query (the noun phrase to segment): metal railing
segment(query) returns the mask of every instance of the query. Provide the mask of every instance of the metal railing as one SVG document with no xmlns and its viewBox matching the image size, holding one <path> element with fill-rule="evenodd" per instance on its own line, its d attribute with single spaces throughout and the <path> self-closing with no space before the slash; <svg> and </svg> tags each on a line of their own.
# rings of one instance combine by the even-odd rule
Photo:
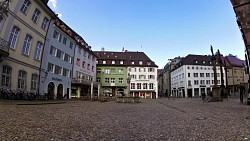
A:
<svg viewBox="0 0 250 141">
<path fill-rule="evenodd" d="M 9 42 L 4 40 L 5 39 L 0 38 L 0 50 L 1 50 L 7 53 L 8 55 L 9 53 L 10 43 Z"/>
</svg>

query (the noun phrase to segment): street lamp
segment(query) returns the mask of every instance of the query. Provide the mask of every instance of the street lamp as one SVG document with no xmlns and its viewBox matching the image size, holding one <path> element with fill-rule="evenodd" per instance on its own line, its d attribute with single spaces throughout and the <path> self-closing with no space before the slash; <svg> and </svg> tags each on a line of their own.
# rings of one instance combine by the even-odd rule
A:
<svg viewBox="0 0 250 141">
<path fill-rule="evenodd" d="M 9 7 L 9 2 L 12 0 L 7 0 L 0 2 L 0 22 L 5 19 L 8 15 Z"/>
</svg>

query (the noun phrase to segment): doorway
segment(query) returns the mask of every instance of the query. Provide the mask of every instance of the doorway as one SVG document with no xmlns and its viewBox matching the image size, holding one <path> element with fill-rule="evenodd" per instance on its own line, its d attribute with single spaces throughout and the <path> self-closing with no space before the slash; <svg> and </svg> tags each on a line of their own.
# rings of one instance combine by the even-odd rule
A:
<svg viewBox="0 0 250 141">
<path fill-rule="evenodd" d="M 48 89 L 47 93 L 48 99 L 54 99 L 54 92 L 55 86 L 53 82 L 50 82 L 48 85 Z"/>
<path fill-rule="evenodd" d="M 57 90 L 57 99 L 62 99 L 63 97 L 63 85 L 61 84 L 59 84 Z"/>
</svg>

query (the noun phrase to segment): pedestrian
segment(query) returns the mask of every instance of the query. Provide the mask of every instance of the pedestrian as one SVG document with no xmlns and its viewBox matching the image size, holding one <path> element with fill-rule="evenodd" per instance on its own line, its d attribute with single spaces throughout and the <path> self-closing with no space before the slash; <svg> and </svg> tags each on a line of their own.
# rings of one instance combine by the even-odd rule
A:
<svg viewBox="0 0 250 141">
<path fill-rule="evenodd" d="M 201 93 L 202 97 L 202 100 L 206 99 L 205 98 L 205 92 L 203 92 Z"/>
<path fill-rule="evenodd" d="M 242 83 L 240 86 L 240 102 L 243 103 L 243 96 L 245 88 L 244 87 Z"/>
</svg>

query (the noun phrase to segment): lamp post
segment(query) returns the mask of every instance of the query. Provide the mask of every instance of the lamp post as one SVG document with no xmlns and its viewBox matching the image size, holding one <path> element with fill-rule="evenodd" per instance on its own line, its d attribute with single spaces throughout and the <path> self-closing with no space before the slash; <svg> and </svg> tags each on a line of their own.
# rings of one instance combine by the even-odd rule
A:
<svg viewBox="0 0 250 141">
<path fill-rule="evenodd" d="M 8 15 L 9 7 L 9 2 L 11 2 L 11 0 L 6 0 L 2 2 L 0 2 L 0 22 L 5 19 Z"/>
<path fill-rule="evenodd" d="M 128 73 L 127 80 L 127 97 L 130 97 L 130 87 L 131 77 L 130 73 Z"/>
</svg>

